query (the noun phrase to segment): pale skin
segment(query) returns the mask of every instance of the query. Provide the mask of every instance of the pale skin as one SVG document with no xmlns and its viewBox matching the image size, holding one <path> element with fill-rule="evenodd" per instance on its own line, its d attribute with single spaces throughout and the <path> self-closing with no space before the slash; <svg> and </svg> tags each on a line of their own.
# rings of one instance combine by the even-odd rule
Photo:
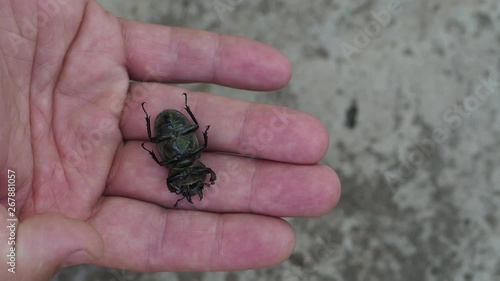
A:
<svg viewBox="0 0 500 281">
<path fill-rule="evenodd" d="M 29 0 L 0 0 L 0 117 L 2 121 L 0 137 L 0 221 L 7 222 L 7 182 L 8 168 L 16 172 L 16 214 L 19 219 L 16 237 L 16 274 L 7 273 L 7 255 L 0 256 L 2 274 L 14 280 L 47 280 L 62 267 L 84 263 L 141 271 L 183 271 L 242 270 L 279 264 L 290 255 L 295 245 L 295 234 L 290 225 L 279 217 L 315 217 L 330 211 L 339 200 L 340 183 L 332 168 L 317 163 L 325 154 L 329 144 L 327 131 L 318 119 L 301 112 L 267 105 L 255 104 L 205 93 L 188 91 L 170 83 L 205 82 L 241 89 L 271 91 L 283 87 L 291 79 L 291 64 L 279 51 L 258 42 L 201 31 L 145 24 L 117 18 L 103 10 L 95 1 L 59 1 L 44 14 L 43 1 Z M 183 111 L 183 91 L 188 93 L 190 106 L 203 129 L 210 124 L 208 151 L 203 153 L 202 161 L 220 176 L 215 185 L 206 190 L 203 202 L 194 197 L 194 205 L 183 200 L 175 210 L 172 206 L 179 197 L 167 191 L 166 180 L 167 170 L 157 165 L 140 146 L 148 138 L 141 104 L 144 100 L 153 119 L 162 109 L 173 108 Z M 1 252 L 7 254 L 7 229 L 0 230 Z M 236 153 L 250 154 L 258 158 L 244 157 Z"/>
</svg>

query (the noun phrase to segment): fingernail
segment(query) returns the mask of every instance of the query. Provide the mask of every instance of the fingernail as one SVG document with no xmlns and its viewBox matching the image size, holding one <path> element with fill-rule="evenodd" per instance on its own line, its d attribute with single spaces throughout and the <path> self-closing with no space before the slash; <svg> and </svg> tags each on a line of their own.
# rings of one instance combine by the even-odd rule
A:
<svg viewBox="0 0 500 281">
<path fill-rule="evenodd" d="M 92 260 L 95 259 L 90 253 L 85 250 L 81 249 L 83 250 L 78 250 L 68 256 L 62 266 L 65 267 L 86 263 L 88 263 Z"/>
</svg>

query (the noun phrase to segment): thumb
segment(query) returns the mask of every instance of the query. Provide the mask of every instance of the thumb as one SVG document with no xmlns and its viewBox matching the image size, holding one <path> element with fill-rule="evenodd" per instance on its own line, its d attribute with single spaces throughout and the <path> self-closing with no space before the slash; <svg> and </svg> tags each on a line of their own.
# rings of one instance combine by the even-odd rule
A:
<svg viewBox="0 0 500 281">
<path fill-rule="evenodd" d="M 0 221 L 7 222 L 7 227 L 2 227 L 0 231 L 0 247 L 2 254 L 0 260 L 7 260 L 3 262 L 0 276 L 6 276 L 0 280 L 23 281 L 47 281 L 63 266 L 75 265 L 81 263 L 88 263 L 99 258 L 103 252 L 103 242 L 97 231 L 85 222 L 65 217 L 57 213 L 50 213 L 35 215 L 28 218 L 21 223 L 14 221 L 8 221 L 9 215 L 6 209 L 0 205 Z M 8 225 L 15 225 L 19 227 L 13 232 L 13 228 Z M 14 234 L 15 240 L 11 238 Z"/>
</svg>

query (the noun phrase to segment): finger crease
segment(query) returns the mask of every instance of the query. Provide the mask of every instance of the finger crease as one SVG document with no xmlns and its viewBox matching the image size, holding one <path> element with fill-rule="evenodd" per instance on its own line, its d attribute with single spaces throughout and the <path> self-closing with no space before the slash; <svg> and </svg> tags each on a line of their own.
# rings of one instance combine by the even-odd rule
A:
<svg viewBox="0 0 500 281">
<path fill-rule="evenodd" d="M 210 269 L 214 269 L 219 267 L 221 267 L 214 263 L 215 260 L 222 260 L 224 264 L 223 263 L 223 267 L 225 267 L 225 263 L 223 247 L 224 231 L 224 219 L 223 215 L 218 215 L 218 217 L 215 228 L 214 235 L 214 241 L 208 263 Z"/>
<path fill-rule="evenodd" d="M 258 165 L 254 161 L 253 166 L 253 169 L 252 174 L 250 180 L 250 190 L 248 204 L 247 208 L 249 212 L 254 213 L 255 213 L 255 209 L 254 205 L 257 187 L 258 187 Z M 255 160 L 255 161 L 259 161 L 260 160 Z"/>
<path fill-rule="evenodd" d="M 215 45 L 212 63 L 212 74 L 211 81 L 218 82 L 218 70 L 217 65 L 221 65 L 219 63 L 221 58 L 220 54 L 221 40 L 221 35 L 217 34 L 217 37 L 215 41 L 216 43 L 216 47 Z"/>
<path fill-rule="evenodd" d="M 236 147 L 237 147 L 239 153 L 240 152 L 245 152 L 245 147 L 244 147 L 246 143 L 245 138 L 245 127 L 247 127 L 247 124 L 250 120 L 250 113 L 252 104 L 248 104 L 244 111 L 241 123 L 240 128 L 239 134 Z"/>
</svg>

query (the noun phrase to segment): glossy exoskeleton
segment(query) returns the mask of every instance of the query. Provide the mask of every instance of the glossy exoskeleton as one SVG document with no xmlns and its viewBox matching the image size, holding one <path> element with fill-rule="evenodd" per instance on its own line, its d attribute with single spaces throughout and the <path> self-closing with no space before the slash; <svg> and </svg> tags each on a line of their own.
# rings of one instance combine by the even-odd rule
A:
<svg viewBox="0 0 500 281">
<path fill-rule="evenodd" d="M 151 133 L 150 118 L 144 107 L 145 101 L 141 105 L 143 110 L 146 115 L 146 122 L 149 141 L 156 144 L 161 159 L 160 161 L 153 151 L 148 149 L 142 144 L 142 148 L 147 151 L 156 162 L 160 165 L 169 168 L 169 172 L 167 180 L 167 186 L 170 192 L 184 196 L 176 201 L 175 208 L 182 199 L 186 198 L 188 202 L 192 203 L 192 196 L 198 195 L 201 201 L 203 197 L 203 187 L 212 185 L 216 179 L 216 175 L 213 170 L 207 167 L 199 160 L 201 152 L 207 148 L 208 137 L 207 133 L 210 126 L 207 126 L 203 133 L 204 145 L 200 145 L 195 133 L 199 128 L 198 122 L 187 103 L 187 94 L 184 92 L 185 102 L 185 109 L 195 124 L 193 124 L 179 111 L 172 109 L 163 110 L 157 117 L 154 126 L 154 138 Z M 205 178 L 210 173 L 209 183 L 205 183 Z"/>
</svg>

